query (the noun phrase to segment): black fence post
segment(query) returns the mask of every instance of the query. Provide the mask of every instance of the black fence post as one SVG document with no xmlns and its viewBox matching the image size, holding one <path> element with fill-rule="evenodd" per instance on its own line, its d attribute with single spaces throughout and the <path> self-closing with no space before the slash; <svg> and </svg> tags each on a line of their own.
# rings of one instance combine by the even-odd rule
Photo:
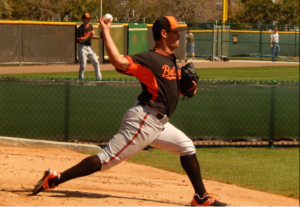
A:
<svg viewBox="0 0 300 207">
<path fill-rule="evenodd" d="M 294 58 L 296 58 L 296 53 L 297 49 L 296 51 L 297 41 L 297 33 L 295 29 L 295 34 L 294 47 Z"/>
<path fill-rule="evenodd" d="M 262 25 L 260 29 L 260 33 L 259 48 L 259 52 L 261 56 L 261 60 L 263 60 L 262 51 L 262 43 L 263 39 L 262 41 L 263 37 L 262 39 L 263 33 L 263 27 Z"/>
<path fill-rule="evenodd" d="M 70 84 L 71 83 L 67 82 L 65 84 L 65 114 L 64 131 L 64 141 L 66 141 L 66 143 L 69 139 L 69 121 L 70 105 Z"/>
<path fill-rule="evenodd" d="M 269 144 L 270 148 L 273 148 L 274 146 L 274 135 L 275 123 L 275 119 L 274 121 L 275 117 L 275 86 L 273 86 L 271 87 L 270 98 L 270 117 L 269 134 Z"/>
<path fill-rule="evenodd" d="M 24 25 L 21 25 L 22 31 L 22 39 L 21 37 L 22 43 L 22 52 L 21 54 L 20 67 L 24 61 L 24 28 L 23 30 Z"/>
</svg>

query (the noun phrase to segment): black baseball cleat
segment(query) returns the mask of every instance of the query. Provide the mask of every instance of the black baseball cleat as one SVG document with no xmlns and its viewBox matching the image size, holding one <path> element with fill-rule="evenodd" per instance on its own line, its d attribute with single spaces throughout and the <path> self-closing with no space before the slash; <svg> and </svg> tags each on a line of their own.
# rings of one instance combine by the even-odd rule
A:
<svg viewBox="0 0 300 207">
<path fill-rule="evenodd" d="M 215 194 L 209 193 L 206 192 L 202 198 L 197 194 L 195 194 L 191 202 L 191 206 L 228 206 L 227 204 L 222 202 L 218 201 L 219 200 L 219 196 Z"/>
<path fill-rule="evenodd" d="M 46 170 L 48 171 L 45 171 L 43 176 L 34 187 L 33 190 L 32 194 L 35 195 L 36 195 L 40 192 L 46 190 L 44 191 L 49 191 L 53 189 L 58 186 L 56 186 L 54 185 L 54 181 L 58 180 L 60 176 L 57 172 L 50 169 Z"/>
</svg>

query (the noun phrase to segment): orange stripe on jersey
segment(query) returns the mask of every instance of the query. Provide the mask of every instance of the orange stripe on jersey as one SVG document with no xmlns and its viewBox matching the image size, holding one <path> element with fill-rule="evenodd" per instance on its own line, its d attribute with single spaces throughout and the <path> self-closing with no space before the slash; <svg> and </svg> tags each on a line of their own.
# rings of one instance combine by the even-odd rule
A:
<svg viewBox="0 0 300 207">
<path fill-rule="evenodd" d="M 112 160 L 117 159 L 115 158 L 119 156 L 117 155 L 119 155 L 130 145 L 141 132 L 141 130 L 144 124 L 146 119 L 150 113 L 148 112 L 144 117 L 142 122 L 141 123 L 138 131 L 126 145 L 113 157 L 107 162 L 102 163 L 102 165 L 104 165 L 109 164 Z"/>
<path fill-rule="evenodd" d="M 167 57 L 170 57 L 172 55 L 176 57 L 176 54 L 174 53 L 168 53 L 164 51 L 157 49 L 155 49 L 155 52 Z"/>
<path fill-rule="evenodd" d="M 159 50 L 155 50 L 155 52 L 167 57 L 169 56 L 169 54 L 163 51 Z"/>
<path fill-rule="evenodd" d="M 158 84 L 156 79 L 153 73 L 150 69 L 139 64 L 133 62 L 132 58 L 129 56 L 125 56 L 125 58 L 127 58 L 129 62 L 129 65 L 126 71 L 119 71 L 119 72 L 137 77 L 141 83 L 145 84 L 147 87 L 148 92 L 152 94 L 152 96 L 151 100 L 154 101 L 157 99 L 159 91 L 158 88 Z"/>
</svg>

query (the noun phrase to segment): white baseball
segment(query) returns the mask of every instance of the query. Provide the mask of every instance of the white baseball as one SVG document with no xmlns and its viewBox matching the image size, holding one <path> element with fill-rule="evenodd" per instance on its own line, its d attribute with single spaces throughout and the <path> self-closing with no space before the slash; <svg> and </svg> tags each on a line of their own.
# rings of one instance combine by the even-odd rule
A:
<svg viewBox="0 0 300 207">
<path fill-rule="evenodd" d="M 112 21 L 113 20 L 113 16 L 110 14 L 105 14 L 104 18 L 105 16 L 105 19 Z"/>
</svg>

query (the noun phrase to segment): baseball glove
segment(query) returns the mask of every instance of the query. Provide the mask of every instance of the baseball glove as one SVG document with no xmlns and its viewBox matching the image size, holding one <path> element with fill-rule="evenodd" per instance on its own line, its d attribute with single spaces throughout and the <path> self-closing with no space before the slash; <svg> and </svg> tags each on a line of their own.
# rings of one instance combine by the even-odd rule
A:
<svg viewBox="0 0 300 207">
<path fill-rule="evenodd" d="M 189 98 L 193 97 L 194 95 L 194 91 L 196 90 L 191 90 L 194 85 L 193 82 L 194 80 L 197 84 L 197 82 L 199 79 L 199 77 L 196 72 L 194 66 L 192 62 L 189 63 L 185 65 L 186 66 L 181 67 L 181 74 L 180 85 L 181 93 L 185 96 Z"/>
</svg>

